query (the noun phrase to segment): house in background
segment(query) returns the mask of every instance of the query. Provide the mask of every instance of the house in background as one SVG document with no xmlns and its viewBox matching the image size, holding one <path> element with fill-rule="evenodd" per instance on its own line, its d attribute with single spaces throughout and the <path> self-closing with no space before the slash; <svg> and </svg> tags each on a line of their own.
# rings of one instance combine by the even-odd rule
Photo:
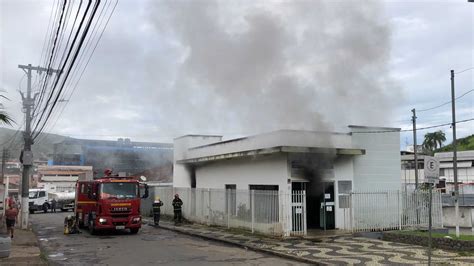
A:
<svg viewBox="0 0 474 266">
<path fill-rule="evenodd" d="M 174 140 L 174 161 L 173 184 L 174 188 L 194 188 L 198 191 L 218 189 L 227 191 L 228 195 L 220 200 L 226 210 L 239 208 L 238 204 L 239 200 L 235 195 L 243 193 L 249 197 L 249 191 L 256 191 L 262 195 L 270 193 L 274 198 L 263 197 L 259 198 L 250 196 L 250 200 L 246 204 L 250 204 L 258 211 L 263 212 L 267 205 L 290 206 L 284 210 L 280 207 L 271 213 L 281 220 L 285 217 L 292 217 L 284 230 L 293 230 L 296 222 L 300 220 L 305 228 L 345 228 L 348 221 L 348 194 L 354 191 L 401 190 L 400 169 L 400 138 L 399 129 L 375 127 L 350 126 L 346 133 L 283 130 L 247 137 L 223 141 L 221 136 L 197 135 L 185 135 Z M 191 198 L 189 203 L 199 202 L 198 198 Z M 210 195 L 206 202 L 210 207 L 212 199 Z M 301 192 L 298 197 L 288 196 Z M 187 196 L 193 197 L 193 192 Z"/>
<path fill-rule="evenodd" d="M 37 187 L 46 189 L 51 192 L 57 192 L 74 191 L 77 180 L 92 180 L 93 176 L 92 166 L 63 166 L 38 166 L 37 171 L 38 179 L 37 183 Z"/>
</svg>

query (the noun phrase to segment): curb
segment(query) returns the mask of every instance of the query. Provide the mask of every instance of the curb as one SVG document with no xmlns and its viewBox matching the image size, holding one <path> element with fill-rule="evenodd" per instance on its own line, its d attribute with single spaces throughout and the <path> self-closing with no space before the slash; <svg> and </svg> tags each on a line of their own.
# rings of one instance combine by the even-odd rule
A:
<svg viewBox="0 0 474 266">
<path fill-rule="evenodd" d="M 201 238 L 206 240 L 210 240 L 226 244 L 228 244 L 242 248 L 251 250 L 256 252 L 263 253 L 276 256 L 283 258 L 310 264 L 313 265 L 327 265 L 320 262 L 313 260 L 288 254 L 266 249 L 257 247 L 250 245 L 230 240 L 219 238 L 197 233 L 190 232 L 182 229 L 176 228 L 176 226 L 160 225 L 159 228 L 176 232 L 187 235 Z M 153 222 L 149 220 L 144 220 L 148 225 L 153 226 Z"/>
<path fill-rule="evenodd" d="M 53 261 L 49 260 L 48 254 L 49 256 L 49 254 L 46 249 L 42 242 L 42 241 L 39 240 L 39 236 L 38 233 L 34 227 L 32 223 L 28 224 L 30 225 L 31 230 L 33 233 L 35 235 L 38 246 L 42 259 L 48 266 L 51 265 L 58 265 L 60 264 L 55 264 Z"/>
</svg>

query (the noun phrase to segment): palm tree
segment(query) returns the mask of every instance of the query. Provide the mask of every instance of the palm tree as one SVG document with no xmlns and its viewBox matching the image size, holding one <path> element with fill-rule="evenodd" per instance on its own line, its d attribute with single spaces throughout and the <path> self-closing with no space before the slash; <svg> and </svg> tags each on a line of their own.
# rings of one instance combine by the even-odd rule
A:
<svg viewBox="0 0 474 266">
<path fill-rule="evenodd" d="M 423 149 L 427 152 L 431 154 L 437 149 L 442 147 L 442 143 L 446 140 L 445 133 L 440 130 L 435 132 L 425 134 L 423 144 Z"/>
<path fill-rule="evenodd" d="M 14 121 L 7 113 L 2 110 L 4 110 L 4 106 L 1 102 L 0 104 L 0 125 L 2 124 L 13 125 L 11 124 L 15 122 Z M 6 96 L 2 95 L 0 95 L 0 99 L 1 98 L 8 100 L 8 98 Z"/>
</svg>

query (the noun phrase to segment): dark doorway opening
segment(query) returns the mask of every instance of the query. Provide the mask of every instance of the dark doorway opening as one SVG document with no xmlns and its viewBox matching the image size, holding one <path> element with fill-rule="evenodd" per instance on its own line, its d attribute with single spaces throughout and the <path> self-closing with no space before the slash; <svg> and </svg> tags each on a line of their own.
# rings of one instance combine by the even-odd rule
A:
<svg viewBox="0 0 474 266">
<path fill-rule="evenodd" d="M 323 182 L 319 183 L 308 183 L 307 206 L 307 227 L 311 229 L 335 229 L 335 203 L 334 186 L 334 182 Z"/>
</svg>

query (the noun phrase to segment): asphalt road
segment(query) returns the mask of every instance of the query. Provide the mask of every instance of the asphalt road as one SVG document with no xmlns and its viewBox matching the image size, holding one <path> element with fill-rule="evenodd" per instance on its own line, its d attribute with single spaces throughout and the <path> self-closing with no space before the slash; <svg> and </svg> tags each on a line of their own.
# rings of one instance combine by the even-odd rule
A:
<svg viewBox="0 0 474 266">
<path fill-rule="evenodd" d="M 37 213 L 29 216 L 33 227 L 38 236 L 41 248 L 52 265 L 144 265 L 148 264 L 157 265 L 270 265 L 302 265 L 299 263 L 236 247 L 184 235 L 171 231 L 144 225 L 138 234 L 132 235 L 127 232 L 104 233 L 98 236 L 92 236 L 84 229 L 82 234 L 68 235 L 63 235 L 63 225 L 64 217 L 72 212 L 66 213 Z"/>
</svg>

